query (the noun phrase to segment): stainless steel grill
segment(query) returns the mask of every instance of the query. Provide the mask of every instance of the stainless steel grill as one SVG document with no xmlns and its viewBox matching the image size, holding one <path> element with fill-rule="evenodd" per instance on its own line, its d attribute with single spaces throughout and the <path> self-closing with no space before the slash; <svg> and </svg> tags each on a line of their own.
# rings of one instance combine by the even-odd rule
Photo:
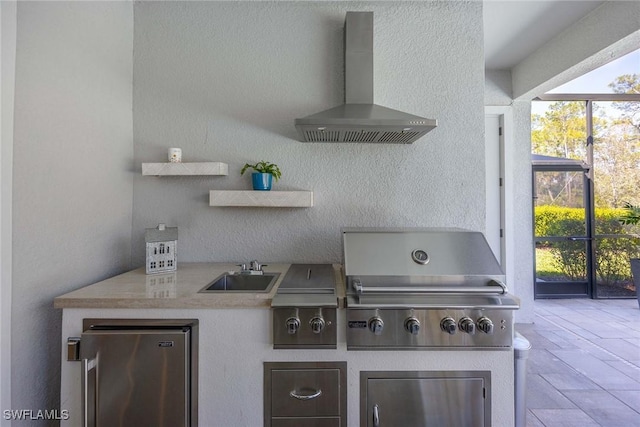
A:
<svg viewBox="0 0 640 427">
<path fill-rule="evenodd" d="M 505 276 L 482 233 L 463 230 L 443 229 L 381 229 L 352 228 L 343 230 L 345 284 L 347 288 L 347 348 L 351 350 L 398 349 L 511 349 L 513 341 L 513 312 L 520 307 L 518 299 L 509 293 L 505 283 Z"/>
</svg>

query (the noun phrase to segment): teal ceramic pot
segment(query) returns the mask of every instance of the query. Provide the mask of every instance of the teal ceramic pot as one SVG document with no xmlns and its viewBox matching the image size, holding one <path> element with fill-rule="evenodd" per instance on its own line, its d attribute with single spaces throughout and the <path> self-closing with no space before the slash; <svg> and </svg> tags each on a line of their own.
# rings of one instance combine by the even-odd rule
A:
<svg viewBox="0 0 640 427">
<path fill-rule="evenodd" d="M 267 191 L 271 190 L 273 177 L 271 173 L 259 173 L 253 172 L 252 177 L 253 189 L 259 191 Z"/>
</svg>

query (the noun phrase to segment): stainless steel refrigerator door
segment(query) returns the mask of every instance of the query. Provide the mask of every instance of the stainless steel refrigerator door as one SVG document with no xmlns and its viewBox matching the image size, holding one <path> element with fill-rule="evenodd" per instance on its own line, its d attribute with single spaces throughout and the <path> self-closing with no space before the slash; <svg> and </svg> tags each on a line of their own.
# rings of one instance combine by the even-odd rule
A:
<svg viewBox="0 0 640 427">
<path fill-rule="evenodd" d="M 82 334 L 81 354 L 84 372 L 86 425 L 100 427 L 130 427 L 148 426 L 185 427 L 189 426 L 189 330 L 145 329 L 133 329 L 131 330 L 87 330 Z"/>
</svg>

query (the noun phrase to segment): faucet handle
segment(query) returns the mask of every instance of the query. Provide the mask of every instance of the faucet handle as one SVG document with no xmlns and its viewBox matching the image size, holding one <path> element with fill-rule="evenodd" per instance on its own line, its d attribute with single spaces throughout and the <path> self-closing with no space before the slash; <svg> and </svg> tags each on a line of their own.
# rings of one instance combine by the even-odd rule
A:
<svg viewBox="0 0 640 427">
<path fill-rule="evenodd" d="M 243 272 L 247 270 L 247 266 L 246 263 L 240 263 L 242 264 L 237 264 L 235 265 L 241 267 L 241 271 Z"/>
<path fill-rule="evenodd" d="M 256 260 L 252 260 L 250 263 L 250 270 L 257 271 L 261 271 L 262 269 L 262 265 Z"/>
</svg>

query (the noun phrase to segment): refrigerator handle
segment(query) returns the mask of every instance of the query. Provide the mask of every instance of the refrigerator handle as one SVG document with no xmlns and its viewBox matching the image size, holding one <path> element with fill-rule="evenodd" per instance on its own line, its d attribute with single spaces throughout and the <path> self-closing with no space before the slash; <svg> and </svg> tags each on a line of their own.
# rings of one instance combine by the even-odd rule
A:
<svg viewBox="0 0 640 427">
<path fill-rule="evenodd" d="M 97 363 L 96 359 L 88 359 L 84 358 L 86 359 L 82 359 L 82 399 L 83 419 L 83 427 L 89 427 L 89 389 L 89 372 L 94 369 L 96 369 Z M 91 423 L 92 427 L 95 423 Z"/>
</svg>

